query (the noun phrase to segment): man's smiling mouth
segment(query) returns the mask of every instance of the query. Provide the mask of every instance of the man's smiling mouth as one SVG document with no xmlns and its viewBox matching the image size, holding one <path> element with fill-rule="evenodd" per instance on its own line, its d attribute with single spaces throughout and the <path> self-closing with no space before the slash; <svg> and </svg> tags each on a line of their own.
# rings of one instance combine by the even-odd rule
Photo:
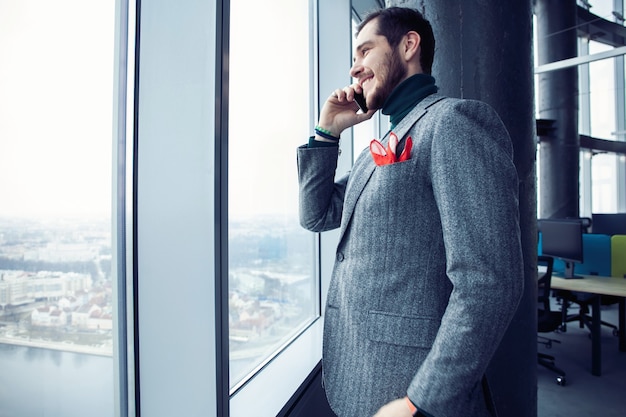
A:
<svg viewBox="0 0 626 417">
<path fill-rule="evenodd" d="M 373 76 L 369 76 L 359 81 L 359 85 L 360 84 L 362 88 L 365 88 L 365 84 L 373 80 Z"/>
</svg>

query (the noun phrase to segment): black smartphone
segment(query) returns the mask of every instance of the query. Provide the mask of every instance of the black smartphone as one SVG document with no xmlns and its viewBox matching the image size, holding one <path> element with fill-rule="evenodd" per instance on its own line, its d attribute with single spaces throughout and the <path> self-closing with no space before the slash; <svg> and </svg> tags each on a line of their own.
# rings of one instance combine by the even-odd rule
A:
<svg viewBox="0 0 626 417">
<path fill-rule="evenodd" d="M 366 103 L 364 95 L 361 93 L 355 93 L 354 96 L 354 100 L 357 104 L 363 113 L 367 113 L 368 109 Z"/>
</svg>

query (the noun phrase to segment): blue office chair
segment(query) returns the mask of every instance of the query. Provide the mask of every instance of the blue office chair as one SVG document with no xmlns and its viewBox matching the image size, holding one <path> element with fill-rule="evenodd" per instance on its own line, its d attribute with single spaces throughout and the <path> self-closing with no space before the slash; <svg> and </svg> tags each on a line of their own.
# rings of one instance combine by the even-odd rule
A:
<svg viewBox="0 0 626 417">
<path fill-rule="evenodd" d="M 538 327 L 538 332 L 545 333 L 559 331 L 562 323 L 561 311 L 552 311 L 550 305 L 551 281 L 554 259 L 548 256 L 538 256 L 538 265 L 546 268 L 545 272 L 541 272 L 538 281 L 538 315 L 537 319 Z M 557 384 L 562 386 L 566 385 L 566 373 L 561 369 L 555 365 L 555 357 L 544 353 L 538 352 L 538 363 L 557 374 L 556 380 Z M 552 343 L 560 343 L 560 340 L 538 336 L 538 342 L 544 344 L 547 348 L 551 348 Z"/>
</svg>

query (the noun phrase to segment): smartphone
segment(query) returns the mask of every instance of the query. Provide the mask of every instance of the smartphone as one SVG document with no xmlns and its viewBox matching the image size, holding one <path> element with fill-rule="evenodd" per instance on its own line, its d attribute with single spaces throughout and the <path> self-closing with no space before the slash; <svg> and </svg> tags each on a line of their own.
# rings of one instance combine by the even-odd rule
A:
<svg viewBox="0 0 626 417">
<path fill-rule="evenodd" d="M 368 109 L 366 103 L 364 95 L 361 93 L 355 93 L 354 96 L 354 100 L 357 104 L 363 113 L 367 113 Z"/>
</svg>

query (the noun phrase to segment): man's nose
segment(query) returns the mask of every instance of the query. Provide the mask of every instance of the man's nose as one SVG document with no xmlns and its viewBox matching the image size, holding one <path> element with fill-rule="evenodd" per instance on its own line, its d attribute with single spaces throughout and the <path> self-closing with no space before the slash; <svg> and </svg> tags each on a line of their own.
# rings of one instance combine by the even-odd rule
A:
<svg viewBox="0 0 626 417">
<path fill-rule="evenodd" d="M 360 63 L 360 62 L 355 60 L 350 70 L 350 76 L 354 78 L 358 78 L 359 74 L 362 72 L 363 68 L 363 67 Z"/>
</svg>

